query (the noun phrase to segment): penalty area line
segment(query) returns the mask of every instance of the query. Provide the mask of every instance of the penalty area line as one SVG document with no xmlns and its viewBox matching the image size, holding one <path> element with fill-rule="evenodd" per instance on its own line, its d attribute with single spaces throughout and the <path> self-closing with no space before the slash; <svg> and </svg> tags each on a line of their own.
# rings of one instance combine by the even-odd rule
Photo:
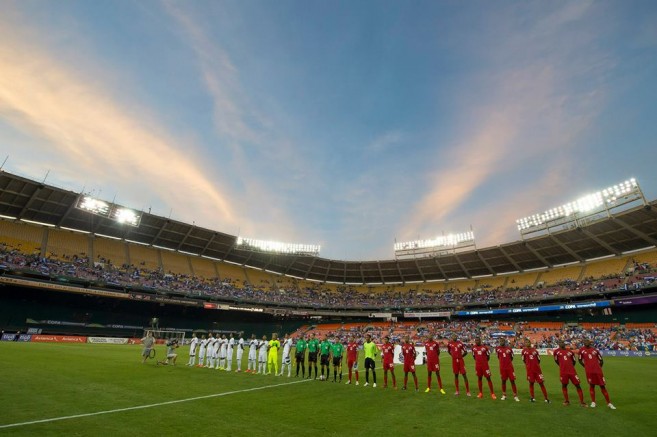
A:
<svg viewBox="0 0 657 437">
<path fill-rule="evenodd" d="M 194 397 L 151 404 L 135 406 L 103 411 L 66 416 L 30 421 L 16 423 L 10 424 L 0 425 L 0 429 L 4 429 L 59 421 L 94 416 L 117 413 L 136 410 L 145 409 L 194 401 L 219 397 L 262 390 L 312 381 L 308 379 L 299 381 L 295 381 L 245 389 L 208 395 Z"/>
</svg>

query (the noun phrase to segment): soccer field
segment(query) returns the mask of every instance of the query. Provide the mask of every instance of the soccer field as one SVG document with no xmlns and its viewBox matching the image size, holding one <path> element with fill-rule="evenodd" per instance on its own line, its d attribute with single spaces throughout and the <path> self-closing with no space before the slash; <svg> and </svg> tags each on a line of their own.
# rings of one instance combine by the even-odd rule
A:
<svg viewBox="0 0 657 437">
<path fill-rule="evenodd" d="M 528 386 L 524 378 L 524 367 L 517 356 L 515 362 L 520 402 L 476 398 L 476 378 L 471 356 L 466 359 L 473 397 L 454 397 L 453 377 L 447 371 L 448 358 L 442 353 L 444 387 L 448 394 L 443 396 L 436 390 L 426 394 L 426 373 L 423 365 L 418 370 L 420 392 L 416 393 L 410 380 L 408 391 L 383 389 L 382 370 L 377 371 L 378 388 L 363 387 L 364 373 L 361 368 L 361 386 L 339 384 L 283 377 L 265 376 L 187 367 L 186 347 L 181 348 L 178 366 L 155 366 L 155 360 L 140 364 L 141 346 L 1 342 L 2 369 L 0 431 L 4 435 L 137 435 L 332 435 L 435 435 L 439 434 L 487 435 L 539 435 L 573 433 L 580 435 L 654 435 L 657 425 L 654 396 L 657 376 L 657 360 L 641 358 L 607 358 L 604 368 L 612 401 L 618 409 L 613 411 L 605 407 L 604 398 L 597 392 L 598 409 L 577 407 L 577 395 L 572 385 L 570 391 L 572 406 L 564 407 L 556 366 L 548 356 L 541 361 L 552 404 L 543 404 L 540 390 L 536 385 L 537 403 L 528 403 Z M 491 363 L 497 395 L 501 393 L 496 361 L 493 357 Z M 403 377 L 401 367 L 396 367 L 398 386 Z M 590 402 L 587 384 L 583 384 L 586 402 Z M 164 346 L 158 346 L 158 357 L 164 356 Z M 580 378 L 584 371 L 578 366 Z M 484 382 L 484 394 L 489 393 Z"/>
</svg>

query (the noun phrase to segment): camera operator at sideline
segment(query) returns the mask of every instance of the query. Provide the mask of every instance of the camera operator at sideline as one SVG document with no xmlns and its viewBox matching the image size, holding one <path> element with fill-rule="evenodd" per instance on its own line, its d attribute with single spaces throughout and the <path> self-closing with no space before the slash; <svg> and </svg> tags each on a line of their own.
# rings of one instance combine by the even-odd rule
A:
<svg viewBox="0 0 657 437">
<path fill-rule="evenodd" d="M 178 356 L 175 350 L 179 347 L 178 339 L 172 339 L 167 341 L 166 345 L 167 349 L 166 360 L 161 362 L 159 360 L 157 364 L 168 365 L 170 360 L 172 360 L 171 365 L 175 365 L 177 357 Z"/>
</svg>

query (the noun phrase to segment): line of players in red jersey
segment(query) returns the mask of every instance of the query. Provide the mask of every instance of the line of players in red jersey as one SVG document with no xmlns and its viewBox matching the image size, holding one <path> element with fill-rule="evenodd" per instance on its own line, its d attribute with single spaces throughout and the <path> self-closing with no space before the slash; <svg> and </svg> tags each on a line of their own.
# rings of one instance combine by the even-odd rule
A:
<svg viewBox="0 0 657 437">
<path fill-rule="evenodd" d="M 599 351 L 592 346 L 590 339 L 585 339 L 583 347 L 576 351 L 569 350 L 563 341 L 559 342 L 559 348 L 553 351 L 553 357 L 560 370 L 560 378 L 565 406 L 569 405 L 568 384 L 572 382 L 577 391 L 581 407 L 589 406 L 584 402 L 580 381 L 575 368 L 576 360 L 584 367 L 591 397 L 591 407 L 596 407 L 595 387 L 599 386 L 609 408 L 616 409 L 610 400 L 602 370 L 603 360 Z M 538 350 L 532 346 L 529 339 L 525 339 L 521 354 L 529 384 L 530 402 L 536 402 L 534 387 L 537 382 L 543 394 L 545 403 L 551 403 L 546 389 Z M 499 344 L 494 350 L 499 360 L 502 385 L 502 400 L 507 400 L 507 381 L 510 382 L 514 400 L 519 403 L 515 372 L 513 362 L 514 352 L 504 339 L 500 339 Z M 483 379 L 486 379 L 492 400 L 497 398 L 493 386 L 489 364 L 491 349 L 482 343 L 480 338 L 476 338 L 472 351 L 475 362 L 475 370 L 478 380 L 478 398 L 483 398 Z M 452 368 L 456 390 L 455 395 L 460 395 L 459 375 L 463 378 L 467 396 L 471 396 L 464 359 L 468 352 L 464 344 L 454 335 L 447 345 L 447 350 L 452 359 Z M 439 345 L 431 335 L 424 344 L 428 376 L 426 392 L 431 392 L 432 374 L 435 373 L 440 393 L 445 394 L 440 373 L 439 357 L 440 351 Z M 402 390 L 407 390 L 408 374 L 412 374 L 416 391 L 419 390 L 415 367 L 416 350 L 408 335 L 401 346 L 403 360 L 404 382 Z M 384 381 L 384 388 L 388 387 L 388 373 L 391 374 L 393 389 L 397 387 L 393 361 L 394 355 L 394 345 L 390 342 L 389 337 L 385 337 L 381 349 L 383 357 Z"/>
</svg>

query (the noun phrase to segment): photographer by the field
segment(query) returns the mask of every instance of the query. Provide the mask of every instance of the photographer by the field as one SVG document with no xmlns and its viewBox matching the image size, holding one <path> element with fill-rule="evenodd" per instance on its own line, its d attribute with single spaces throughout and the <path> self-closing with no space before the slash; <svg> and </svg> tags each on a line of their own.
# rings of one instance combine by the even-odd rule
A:
<svg viewBox="0 0 657 437">
<path fill-rule="evenodd" d="M 158 361 L 157 364 L 168 365 L 170 360 L 172 360 L 171 365 L 175 365 L 177 357 L 178 356 L 175 350 L 179 347 L 179 343 L 177 339 L 169 339 L 166 344 L 167 349 L 166 360 L 164 361 Z"/>
</svg>

